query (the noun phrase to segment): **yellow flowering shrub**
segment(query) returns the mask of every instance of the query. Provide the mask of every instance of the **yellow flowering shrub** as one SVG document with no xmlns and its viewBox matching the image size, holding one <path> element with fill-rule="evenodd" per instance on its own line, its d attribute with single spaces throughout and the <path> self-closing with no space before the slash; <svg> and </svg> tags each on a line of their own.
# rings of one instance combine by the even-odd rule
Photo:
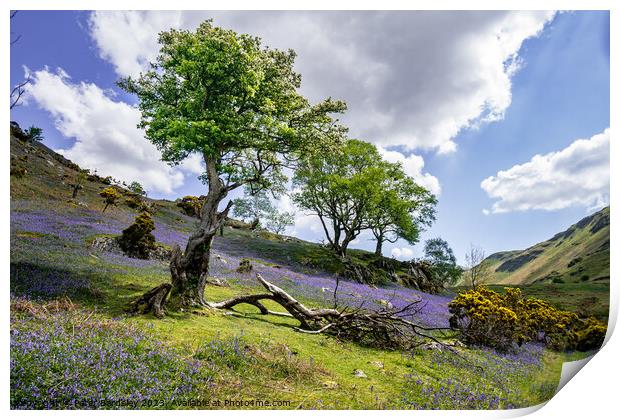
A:
<svg viewBox="0 0 620 420">
<path fill-rule="evenodd" d="M 109 205 L 116 205 L 117 200 L 121 198 L 121 194 L 113 187 L 108 187 L 99 192 L 99 195 L 104 199 L 105 205 L 104 210 L 103 208 L 102 212 L 106 212 L 105 211 Z"/>
<path fill-rule="evenodd" d="M 206 199 L 194 196 L 186 196 L 177 201 L 177 206 L 181 208 L 183 212 L 189 216 L 193 217 L 200 218 L 201 210 Z"/>
<path fill-rule="evenodd" d="M 451 327 L 460 330 L 463 341 L 473 344 L 483 345 L 506 351 L 525 342 L 536 341 L 557 349 L 574 349 L 584 351 L 601 347 L 606 331 L 606 326 L 595 318 L 581 319 L 573 312 L 560 310 L 543 300 L 523 297 L 520 288 L 505 288 L 505 294 L 500 294 L 483 287 L 479 287 L 458 294 L 449 305 Z"/>
</svg>

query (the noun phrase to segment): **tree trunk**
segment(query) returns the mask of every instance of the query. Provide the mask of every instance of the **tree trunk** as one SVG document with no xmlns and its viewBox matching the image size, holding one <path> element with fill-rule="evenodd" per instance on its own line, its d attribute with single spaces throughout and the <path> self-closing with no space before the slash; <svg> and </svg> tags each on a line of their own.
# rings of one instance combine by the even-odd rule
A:
<svg viewBox="0 0 620 420">
<path fill-rule="evenodd" d="M 72 195 L 72 198 L 75 199 L 77 198 L 78 192 L 80 188 L 80 187 L 81 186 L 78 185 L 74 186 L 74 187 Z"/>
<path fill-rule="evenodd" d="M 376 237 L 377 242 L 376 243 L 375 255 L 379 257 L 382 256 L 382 247 L 384 240 L 383 235 L 378 236 L 380 237 Z"/>
<path fill-rule="evenodd" d="M 200 224 L 197 231 L 191 235 L 183 253 L 177 245 L 174 249 L 170 264 L 172 280 L 172 296 L 179 299 L 182 306 L 199 305 L 205 305 L 204 290 L 207 280 L 212 243 L 214 237 L 224 222 L 232 203 L 231 201 L 222 212 L 218 212 L 218 206 L 228 193 L 217 173 L 218 161 L 211 157 L 205 156 L 206 169 L 208 182 L 208 194 L 201 210 Z"/>
</svg>

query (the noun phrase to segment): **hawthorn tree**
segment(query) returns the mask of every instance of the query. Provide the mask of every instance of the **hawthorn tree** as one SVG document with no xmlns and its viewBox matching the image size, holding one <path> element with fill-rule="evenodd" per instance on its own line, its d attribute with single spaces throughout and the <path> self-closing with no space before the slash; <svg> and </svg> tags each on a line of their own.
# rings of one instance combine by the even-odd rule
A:
<svg viewBox="0 0 620 420">
<path fill-rule="evenodd" d="M 413 245 L 418 241 L 420 232 L 435 220 L 435 206 L 437 202 L 435 197 L 430 191 L 416 183 L 413 178 L 406 175 L 400 164 L 385 163 L 385 176 L 368 212 L 368 225 L 376 240 L 375 255 L 381 256 L 383 243 L 387 241 L 393 243 L 401 238 Z"/>
<path fill-rule="evenodd" d="M 431 263 L 433 275 L 440 283 L 447 283 L 452 285 L 457 283 L 463 273 L 463 269 L 458 265 L 452 249 L 446 241 L 440 238 L 426 240 L 424 250 L 425 259 Z"/>
<path fill-rule="evenodd" d="M 293 223 L 293 215 L 288 212 L 281 212 L 274 206 L 265 190 L 253 191 L 249 186 L 244 189 L 245 197 L 233 200 L 233 215 L 241 218 L 245 221 L 249 220 L 254 228 L 261 227 L 279 233 L 283 232 L 286 227 Z"/>
<path fill-rule="evenodd" d="M 133 181 L 127 188 L 133 193 L 138 195 L 141 196 L 146 196 L 147 194 L 143 187 L 139 182 L 135 181 Z"/>
<path fill-rule="evenodd" d="M 301 162 L 294 176 L 294 186 L 299 189 L 293 196 L 293 201 L 301 208 L 318 216 L 327 239 L 332 249 L 342 257 L 346 257 L 348 245 L 364 230 L 370 228 L 369 212 L 381 191 L 381 184 L 387 175 L 388 163 L 383 161 L 375 145 L 359 140 L 349 139 L 340 152 L 313 156 Z"/>
<path fill-rule="evenodd" d="M 161 307 L 165 301 L 169 291 L 184 305 L 210 305 L 203 296 L 207 280 L 212 240 L 225 220 L 232 205 L 232 200 L 220 206 L 230 192 L 247 184 L 257 189 L 268 189 L 280 186 L 286 179 L 282 168 L 293 166 L 300 158 L 337 149 L 345 130 L 331 115 L 345 111 L 346 103 L 329 98 L 313 106 L 299 91 L 302 77 L 292 69 L 296 55 L 293 50 L 283 51 L 262 46 L 260 38 L 216 27 L 210 20 L 202 23 L 195 32 L 173 29 L 159 34 L 160 51 L 149 70 L 134 78 L 130 77 L 119 80 L 119 86 L 138 97 L 141 120 L 139 127 L 145 129 L 145 136 L 162 152 L 162 159 L 172 165 L 178 164 L 194 152 L 202 156 L 206 170 L 201 177 L 208 189 L 197 230 L 191 235 L 183 251 L 176 245 L 170 264 L 172 283 L 149 295 L 149 304 Z"/>
</svg>

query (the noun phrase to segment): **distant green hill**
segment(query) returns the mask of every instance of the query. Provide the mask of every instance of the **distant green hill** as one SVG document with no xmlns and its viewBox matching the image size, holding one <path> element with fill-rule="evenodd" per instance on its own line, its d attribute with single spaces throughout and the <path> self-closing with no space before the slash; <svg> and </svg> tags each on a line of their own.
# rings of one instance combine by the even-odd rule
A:
<svg viewBox="0 0 620 420">
<path fill-rule="evenodd" d="M 482 264 L 488 265 L 488 276 L 484 282 L 488 284 L 519 284 L 572 283 L 593 282 L 608 283 L 610 278 L 610 217 L 609 206 L 581 220 L 564 231 L 557 234 L 550 239 L 523 250 L 499 252 L 488 256 Z"/>
</svg>

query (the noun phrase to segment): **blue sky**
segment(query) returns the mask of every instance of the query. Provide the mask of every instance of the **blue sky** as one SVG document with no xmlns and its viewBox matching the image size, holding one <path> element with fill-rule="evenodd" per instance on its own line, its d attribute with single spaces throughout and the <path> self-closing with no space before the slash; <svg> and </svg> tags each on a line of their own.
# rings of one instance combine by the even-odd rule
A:
<svg viewBox="0 0 620 420">
<path fill-rule="evenodd" d="M 131 74 L 156 51 L 155 33 L 172 26 L 191 28 L 206 17 L 214 16 L 216 24 L 259 35 L 273 47 L 294 49 L 299 53 L 298 68 L 304 78 L 302 91 L 313 101 L 326 96 L 343 97 L 351 110 L 344 120 L 352 135 L 377 144 L 388 158 L 404 161 L 415 178 L 439 194 L 438 219 L 423 239 L 440 236 L 448 240 L 461 262 L 470 242 L 482 246 L 488 254 L 502 250 L 523 248 L 548 238 L 609 201 L 609 67 L 609 14 L 605 12 L 580 12 L 527 15 L 443 12 L 422 16 L 418 13 L 280 13 L 216 12 L 127 15 L 81 12 L 23 12 L 19 12 L 10 24 L 12 32 L 23 35 L 11 49 L 11 80 L 13 84 L 24 78 L 24 65 L 31 71 L 35 80 L 24 105 L 12 109 L 11 118 L 23 126 L 36 125 L 44 129 L 46 145 L 63 152 L 82 166 L 99 166 L 101 173 L 131 179 L 143 176 L 152 197 L 174 198 L 188 194 L 201 194 L 204 188 L 195 178 L 201 167 L 196 160 L 177 170 L 165 167 L 134 130 L 134 99 L 114 86 L 120 75 Z M 309 240 L 321 240 L 312 218 L 299 216 L 292 233 Z M 385 249 L 400 258 L 420 255 L 421 247 L 400 243 Z M 374 250 L 374 243 L 363 237 L 355 246 Z M 138 150 L 143 160 L 124 158 Z"/>
</svg>

